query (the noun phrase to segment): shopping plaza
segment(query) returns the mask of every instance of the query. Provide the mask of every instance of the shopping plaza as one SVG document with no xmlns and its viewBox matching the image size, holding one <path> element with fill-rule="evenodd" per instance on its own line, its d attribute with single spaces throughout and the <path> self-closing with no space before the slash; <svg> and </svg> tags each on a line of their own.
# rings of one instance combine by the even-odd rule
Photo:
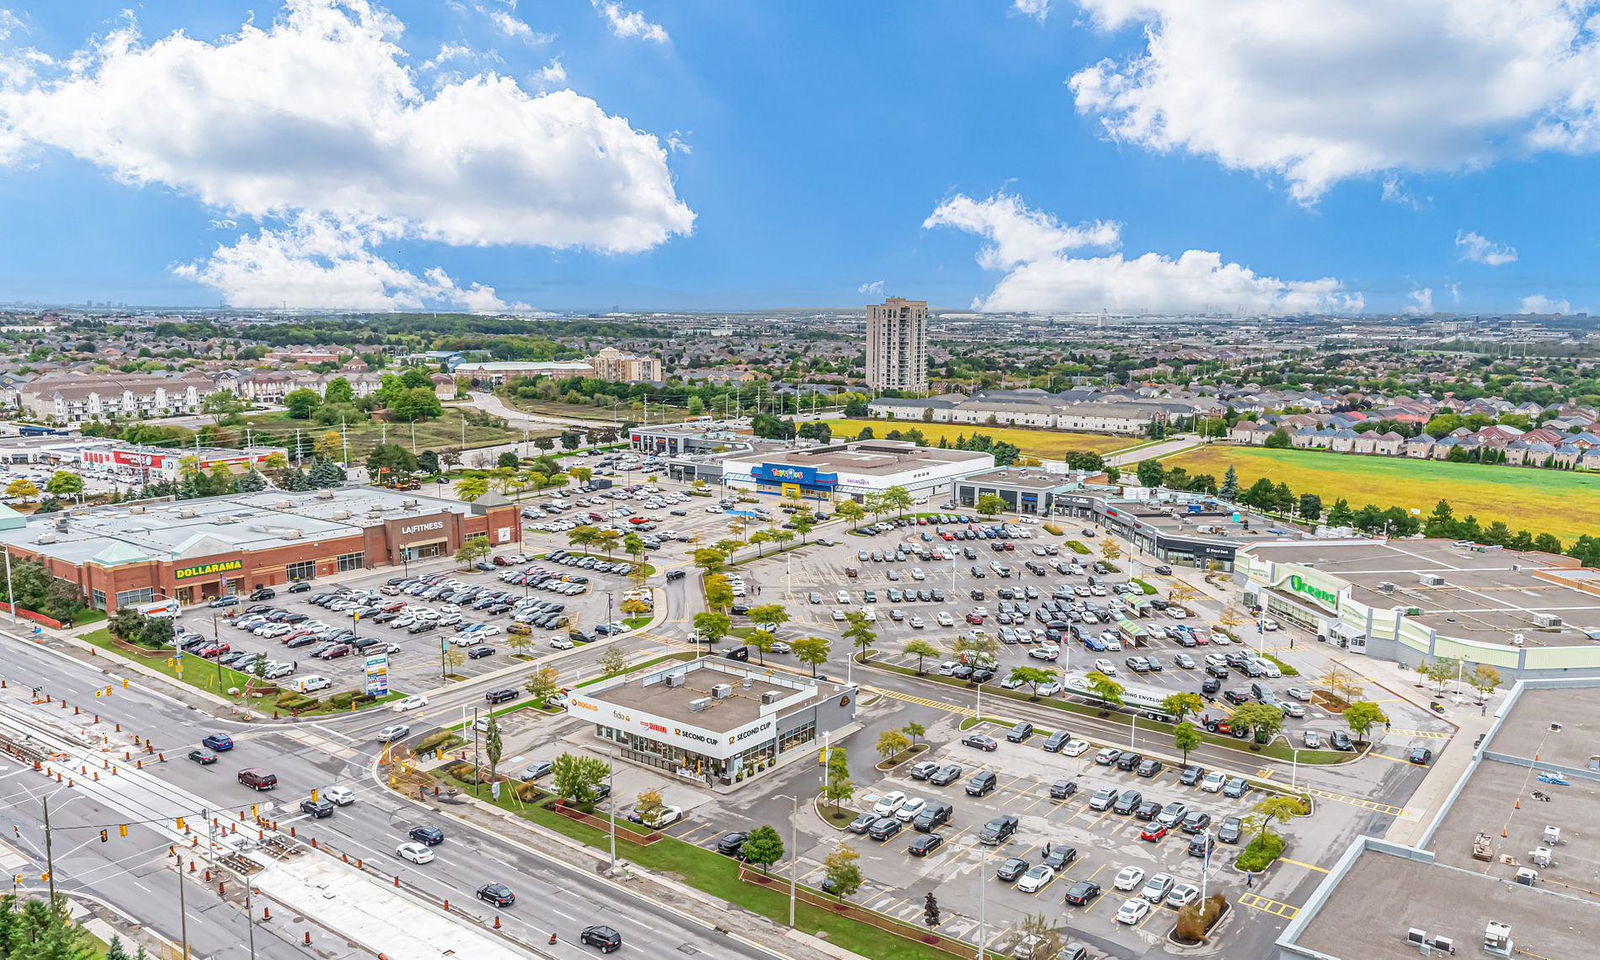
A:
<svg viewBox="0 0 1600 960">
<path fill-rule="evenodd" d="M 819 678 L 814 679 L 724 660 L 705 658 L 616 678 L 569 691 L 570 715 L 594 722 L 596 735 L 618 746 L 621 758 L 708 783 L 738 783 L 749 775 L 798 756 L 811 756 L 832 737 L 841 736 L 854 724 L 857 687 Z"/>
<path fill-rule="evenodd" d="M 28 517 L 0 507 L 0 544 L 12 557 L 41 561 L 54 577 L 77 584 L 92 607 L 112 612 L 124 606 L 174 598 L 185 605 L 268 586 L 453 554 L 467 538 L 482 535 L 494 546 L 520 541 L 520 520 L 516 506 L 492 493 L 471 504 L 372 487 L 351 486 L 333 490 L 294 492 L 272 490 L 200 499 L 135 502 Z"/>
</svg>

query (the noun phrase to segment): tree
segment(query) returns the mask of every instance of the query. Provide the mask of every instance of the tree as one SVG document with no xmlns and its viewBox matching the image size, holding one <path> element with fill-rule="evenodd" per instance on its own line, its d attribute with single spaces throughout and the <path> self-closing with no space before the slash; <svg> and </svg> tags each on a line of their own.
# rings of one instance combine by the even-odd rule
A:
<svg viewBox="0 0 1600 960">
<path fill-rule="evenodd" d="M 247 402 L 228 389 L 213 391 L 202 401 L 201 412 L 211 415 L 216 423 L 220 424 L 230 420 L 242 413 L 248 408 Z"/>
<path fill-rule="evenodd" d="M 864 517 L 866 512 L 860 504 L 852 499 L 847 499 L 840 502 L 836 508 L 837 515 L 851 522 L 851 528 L 855 529 L 859 521 Z"/>
<path fill-rule="evenodd" d="M 714 574 L 706 578 L 704 584 L 704 592 L 707 605 L 713 610 L 726 611 L 732 606 L 735 598 L 731 583 L 727 577 L 721 574 Z"/>
<path fill-rule="evenodd" d="M 626 654 L 615 646 L 608 646 L 597 659 L 597 664 L 601 669 L 605 676 L 610 677 L 624 673 L 628 667 L 628 662 Z"/>
<path fill-rule="evenodd" d="M 816 636 L 809 636 L 792 641 L 793 652 L 798 661 L 811 666 L 811 677 L 817 677 L 817 666 L 827 662 L 831 654 L 831 641 L 824 637 Z"/>
<path fill-rule="evenodd" d="M 731 619 L 725 614 L 709 611 L 694 614 L 692 621 L 696 637 L 696 642 L 703 642 L 709 645 L 713 645 L 721 641 L 727 634 L 731 625 Z"/>
<path fill-rule="evenodd" d="M 324 398 L 314 390 L 307 388 L 299 388 L 288 393 L 284 398 L 284 404 L 287 414 L 291 418 L 301 420 L 309 420 L 324 403 Z"/>
<path fill-rule="evenodd" d="M 841 844 L 823 860 L 823 864 L 828 885 L 836 897 L 841 900 L 854 895 L 861 887 L 863 880 L 860 870 L 856 863 L 860 856 L 847 844 Z"/>
<path fill-rule="evenodd" d="M 66 471 L 56 471 L 49 479 L 45 486 L 46 492 L 58 497 L 75 495 L 81 493 L 84 488 L 83 480 L 79 475 Z"/>
<path fill-rule="evenodd" d="M 1103 708 L 1100 712 L 1101 717 L 1107 716 L 1111 709 L 1122 705 L 1123 701 L 1122 695 L 1125 689 L 1122 685 L 1105 674 L 1098 671 L 1093 671 L 1086 675 L 1088 690 L 1102 702 Z"/>
<path fill-rule="evenodd" d="M 951 653 L 958 659 L 970 664 L 984 663 L 992 666 L 998 662 L 999 642 L 984 632 L 978 632 L 960 635 L 951 645 Z"/>
<path fill-rule="evenodd" d="M 503 753 L 503 742 L 500 727 L 497 718 L 491 714 L 488 718 L 484 743 L 485 752 L 489 762 L 489 776 L 492 781 L 495 777 L 497 768 Z"/>
<path fill-rule="evenodd" d="M 1271 432 L 1264 444 L 1265 447 L 1273 449 L 1283 449 L 1291 446 L 1291 441 L 1288 433 L 1286 429 L 1280 427 Z"/>
<path fill-rule="evenodd" d="M 609 529 L 600 529 L 597 534 L 596 545 L 601 548 L 609 559 L 621 539 L 621 535 L 618 531 Z"/>
<path fill-rule="evenodd" d="M 465 662 L 465 654 L 458 648 L 452 645 L 442 651 L 441 658 L 447 673 L 454 674 Z"/>
<path fill-rule="evenodd" d="M 1348 706 L 1342 713 L 1346 724 L 1358 742 L 1366 742 L 1367 735 L 1373 726 L 1378 723 L 1388 724 L 1389 718 L 1377 704 L 1370 701 L 1356 701 Z"/>
<path fill-rule="evenodd" d="M 853 797 L 855 787 L 850 777 L 846 754 L 844 748 L 831 748 L 828 753 L 822 793 L 825 799 L 830 801 L 836 814 L 841 813 L 841 805 Z"/>
<path fill-rule="evenodd" d="M 1109 537 L 1102 543 L 1101 550 L 1102 555 L 1106 561 L 1113 562 L 1122 556 L 1122 551 L 1120 545 L 1113 539 Z"/>
<path fill-rule="evenodd" d="M 925 896 L 923 923 L 931 930 L 939 925 L 942 921 L 940 908 L 933 892 L 929 891 Z"/>
<path fill-rule="evenodd" d="M 559 672 L 553 667 L 546 666 L 535 670 L 527 679 L 524 684 L 524 689 L 538 702 L 543 702 L 559 690 Z"/>
<path fill-rule="evenodd" d="M 808 510 L 803 510 L 794 515 L 792 522 L 795 532 L 801 536 L 802 543 L 806 542 L 806 537 L 816 526 L 817 522 L 814 515 Z"/>
<path fill-rule="evenodd" d="M 843 638 L 851 641 L 853 645 L 859 648 L 861 662 L 865 662 L 870 654 L 870 648 L 877 638 L 877 633 L 869 624 L 865 613 L 858 611 L 848 611 L 845 616 L 848 627 L 840 634 Z"/>
<path fill-rule="evenodd" d="M 661 793 L 654 789 L 647 789 L 640 792 L 636 797 L 633 809 L 643 823 L 649 824 L 654 822 L 665 806 Z"/>
<path fill-rule="evenodd" d="M 783 842 L 776 829 L 769 825 L 764 824 L 751 830 L 741 848 L 741 852 L 746 862 L 755 864 L 761 868 L 763 873 L 767 873 L 771 865 L 781 859 L 785 851 Z"/>
<path fill-rule="evenodd" d="M 456 560 L 464 567 L 470 566 L 491 553 L 492 549 L 487 537 L 481 534 L 467 538 L 456 551 Z"/>
<path fill-rule="evenodd" d="M 99 955 L 82 926 L 68 916 L 64 897 L 53 905 L 42 899 L 21 900 L 15 894 L 0 898 L 0 955 L 10 960 L 88 960 Z M 126 960 L 126 952 L 117 939 L 114 944 Z"/>
<path fill-rule="evenodd" d="M 1337 698 L 1347 704 L 1352 703 L 1365 692 L 1357 676 L 1346 668 L 1338 660 L 1330 663 L 1325 672 L 1318 678 L 1318 682 Z"/>
<path fill-rule="evenodd" d="M 1196 693 L 1175 693 L 1164 698 L 1161 705 L 1162 711 L 1176 717 L 1181 722 L 1187 715 L 1200 713 L 1205 707 L 1204 700 Z"/>
<path fill-rule="evenodd" d="M 366 467 L 369 478 L 374 482 L 381 482 L 384 478 L 391 482 L 400 476 L 416 473 L 419 468 L 419 459 L 404 447 L 397 444 L 379 444 L 373 448 L 366 461 Z"/>
<path fill-rule="evenodd" d="M 1154 460 L 1141 460 L 1136 467 L 1136 475 L 1141 486 L 1152 488 L 1160 487 L 1165 476 L 1165 470 L 1159 462 Z"/>
<path fill-rule="evenodd" d="M 482 475 L 474 475 L 460 478 L 454 485 L 455 492 L 458 498 L 464 501 L 473 502 L 490 492 L 488 478 Z"/>
<path fill-rule="evenodd" d="M 725 569 L 728 554 L 714 547 L 703 547 L 693 551 L 691 558 L 693 564 L 707 574 L 713 574 Z"/>
<path fill-rule="evenodd" d="M 346 377 L 334 377 L 327 382 L 322 398 L 323 402 L 329 404 L 349 404 L 355 400 L 353 388 Z"/>
<path fill-rule="evenodd" d="M 407 388 L 391 398 L 387 406 L 391 416 L 398 421 L 407 422 L 437 418 L 443 414 L 443 408 L 432 386 Z"/>
<path fill-rule="evenodd" d="M 1252 819 L 1258 839 L 1264 838 L 1271 832 L 1270 825 L 1288 823 L 1294 816 L 1302 812 L 1302 802 L 1300 798 L 1282 795 L 1267 796 L 1254 806 L 1255 815 Z"/>
<path fill-rule="evenodd" d="M 884 760 L 888 760 L 898 755 L 909 748 L 911 744 L 907 736 L 899 730 L 884 730 L 879 735 L 876 744 L 876 750 Z"/>
<path fill-rule="evenodd" d="M 976 504 L 976 510 L 981 515 L 991 517 L 1003 512 L 1007 506 L 1005 500 L 997 494 L 987 493 L 978 497 Z"/>
<path fill-rule="evenodd" d="M 1283 727 L 1283 713 L 1275 706 L 1263 703 L 1245 703 L 1234 709 L 1229 718 L 1230 727 L 1249 729 L 1259 743 L 1267 743 Z"/>
<path fill-rule="evenodd" d="M 551 772 L 553 789 L 557 796 L 578 806 L 587 806 L 593 802 L 599 785 L 607 778 L 608 770 L 606 762 L 596 757 L 566 753 L 562 753 L 552 761 Z"/>
<path fill-rule="evenodd" d="M 917 657 L 917 672 L 920 676 L 924 671 L 924 664 L 925 658 L 942 656 L 941 650 L 928 641 L 919 638 L 908 642 L 903 648 L 903 652 L 907 655 Z"/>
<path fill-rule="evenodd" d="M 1008 679 L 1017 684 L 1028 684 L 1032 689 L 1034 698 L 1038 696 L 1038 689 L 1041 684 L 1051 682 L 1055 679 L 1055 675 L 1052 671 L 1043 668 L 1025 665 L 1013 667 Z"/>
<path fill-rule="evenodd" d="M 1460 661 L 1452 658 L 1441 657 L 1425 667 L 1426 674 L 1437 686 L 1441 694 L 1446 684 L 1457 677 L 1462 668 Z"/>
<path fill-rule="evenodd" d="M 1237 498 L 1239 490 L 1239 485 L 1237 473 L 1234 467 L 1230 465 L 1225 473 L 1223 482 L 1218 492 L 1221 499 L 1231 502 Z"/>
<path fill-rule="evenodd" d="M 5 492 L 7 497 L 22 500 L 37 499 L 40 494 L 40 489 L 34 482 L 23 477 L 12 481 L 8 485 Z"/>
<path fill-rule="evenodd" d="M 261 473 L 251 468 L 235 482 L 235 488 L 236 492 L 256 492 L 266 489 L 267 483 Z"/>
<path fill-rule="evenodd" d="M 1203 739 L 1199 730 L 1193 723 L 1185 721 L 1175 726 L 1173 730 L 1174 747 L 1182 751 L 1184 764 L 1187 764 L 1187 756 L 1190 751 L 1199 747 Z"/>
<path fill-rule="evenodd" d="M 882 492 L 882 498 L 884 510 L 893 510 L 901 515 L 914 504 L 914 499 L 910 493 L 903 485 L 892 485 Z"/>
<path fill-rule="evenodd" d="M 1501 676 L 1498 670 L 1487 664 L 1477 664 L 1468 679 L 1470 684 L 1477 691 L 1480 701 L 1487 698 L 1501 684 Z"/>
</svg>

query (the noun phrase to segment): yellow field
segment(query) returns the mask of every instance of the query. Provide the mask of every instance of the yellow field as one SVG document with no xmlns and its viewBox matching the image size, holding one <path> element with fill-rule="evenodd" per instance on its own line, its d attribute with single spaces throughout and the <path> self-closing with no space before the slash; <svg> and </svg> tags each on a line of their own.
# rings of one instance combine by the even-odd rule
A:
<svg viewBox="0 0 1600 960">
<path fill-rule="evenodd" d="M 1600 533 L 1600 474 L 1493 465 L 1469 464 L 1291 450 L 1273 450 L 1212 445 L 1177 454 L 1160 462 L 1166 467 L 1181 466 L 1192 474 L 1209 472 L 1219 483 L 1230 464 L 1236 469 L 1242 489 L 1261 477 L 1286 484 L 1294 491 L 1320 494 L 1326 510 L 1340 496 L 1357 509 L 1370 502 L 1382 508 L 1396 506 L 1430 513 L 1438 500 L 1448 499 L 1457 518 L 1472 514 L 1484 525 L 1503 519 L 1512 530 L 1526 529 L 1535 534 L 1549 532 L 1568 544 L 1579 535 Z"/>
<path fill-rule="evenodd" d="M 980 433 L 1017 446 L 1023 453 L 1044 460 L 1060 460 L 1069 451 L 1105 453 L 1125 448 L 1141 442 L 1142 438 L 1124 437 L 1023 428 L 925 423 L 918 421 L 887 421 L 856 419 L 831 419 L 827 421 L 835 437 L 855 438 L 863 427 L 871 427 L 876 437 L 882 438 L 891 430 L 907 431 L 914 428 L 920 430 L 928 444 L 937 446 L 941 438 L 947 438 L 952 444 L 960 437 Z"/>
</svg>

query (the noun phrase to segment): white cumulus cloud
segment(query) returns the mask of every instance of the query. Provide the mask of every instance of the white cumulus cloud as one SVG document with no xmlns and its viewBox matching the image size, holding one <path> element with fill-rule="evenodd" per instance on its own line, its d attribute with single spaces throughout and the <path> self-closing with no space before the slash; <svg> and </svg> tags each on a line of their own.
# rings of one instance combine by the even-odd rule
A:
<svg viewBox="0 0 1600 960">
<path fill-rule="evenodd" d="M 639 11 L 630 11 L 617 2 L 610 0 L 591 0 L 592 6 L 601 13 L 614 35 L 620 38 L 638 38 L 651 42 L 662 44 L 668 43 L 670 38 L 666 30 L 658 24 L 650 21 Z"/>
<path fill-rule="evenodd" d="M 178 32 L 147 43 L 131 25 L 98 39 L 51 76 L 0 90 L 0 158 L 13 162 L 40 148 L 55 148 L 93 162 L 131 185 L 161 184 L 195 197 L 225 215 L 289 221 L 305 216 L 382 225 L 382 236 L 417 238 L 457 245 L 518 244 L 624 253 L 644 250 L 692 230 L 694 213 L 677 197 L 661 142 L 569 90 L 532 95 L 508 77 L 489 72 L 445 83 L 430 94 L 419 89 L 399 42 L 404 27 L 365 0 L 289 0 L 283 12 L 266 28 L 248 24 L 213 43 Z"/>
<path fill-rule="evenodd" d="M 886 280 L 879 279 L 873 281 L 865 282 L 858 286 L 858 292 L 875 295 L 881 294 L 885 288 Z"/>
<path fill-rule="evenodd" d="M 1191 249 L 1174 258 L 1152 252 L 1128 259 L 1118 252 L 1100 257 L 1071 257 L 1068 250 L 1118 245 L 1121 225 L 1100 220 L 1067 227 L 1048 214 L 1029 208 L 1016 196 L 1000 193 L 980 202 L 958 195 L 942 203 L 925 221 L 923 227 L 952 226 L 983 237 L 987 242 L 976 258 L 985 268 L 1007 271 L 988 296 L 974 302 L 978 309 L 997 312 L 1068 312 L 1100 310 L 1174 313 L 1202 311 L 1273 315 L 1318 312 L 1354 312 L 1364 308 L 1362 295 L 1345 291 L 1341 282 L 1330 277 L 1306 281 L 1288 281 L 1258 274 L 1242 264 L 1224 261 L 1220 253 Z"/>
<path fill-rule="evenodd" d="M 1406 313 L 1416 315 L 1426 315 L 1434 313 L 1433 300 L 1433 290 L 1429 288 L 1416 288 L 1411 291 L 1409 298 L 1412 302 L 1404 308 Z"/>
<path fill-rule="evenodd" d="M 1519 313 L 1526 314 L 1566 314 L 1572 312 L 1571 303 L 1565 299 L 1555 299 L 1542 294 L 1534 294 L 1522 298 L 1519 308 Z"/>
<path fill-rule="evenodd" d="M 229 244 L 219 244 L 205 260 L 174 266 L 175 274 L 216 289 L 228 306 L 248 308 L 277 307 L 358 310 L 391 310 L 446 306 L 484 312 L 508 309 L 492 287 L 477 283 L 462 285 L 437 266 L 417 275 L 378 256 L 372 248 L 384 239 L 382 229 L 371 225 L 340 223 L 327 218 L 301 217 L 282 229 L 266 228 Z"/>
<path fill-rule="evenodd" d="M 1035 18 L 1042 23 L 1048 16 L 1051 0 L 1013 0 L 1013 8 L 1021 14 Z"/>
<path fill-rule="evenodd" d="M 541 84 L 553 86 L 565 83 L 568 76 L 564 66 L 559 59 L 553 59 L 543 67 L 535 73 L 535 79 Z"/>
<path fill-rule="evenodd" d="M 1600 148 L 1600 42 L 1591 0 L 1124 0 L 1077 0 L 1103 30 L 1139 29 L 1145 37 L 1143 51 L 1123 60 L 1102 60 L 1069 78 L 1079 112 L 1099 118 L 1112 138 L 1159 151 L 1183 151 L 1213 158 L 1230 168 L 1282 175 L 1299 201 L 1313 203 L 1336 182 L 1398 170 L 1445 171 L 1468 169 L 1541 150 L 1592 152 Z"/>
<path fill-rule="evenodd" d="M 1518 254 L 1515 248 L 1505 244 L 1496 243 L 1474 232 L 1468 231 L 1458 231 L 1455 242 L 1460 251 L 1460 259 L 1491 266 L 1498 266 L 1518 261 Z"/>
</svg>

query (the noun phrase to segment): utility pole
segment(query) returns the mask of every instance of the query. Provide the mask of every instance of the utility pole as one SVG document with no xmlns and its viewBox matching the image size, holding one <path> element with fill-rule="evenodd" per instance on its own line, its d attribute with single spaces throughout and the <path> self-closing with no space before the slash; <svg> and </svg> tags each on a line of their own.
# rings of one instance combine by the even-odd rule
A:
<svg viewBox="0 0 1600 960">
<path fill-rule="evenodd" d="M 255 923 L 252 904 L 252 887 L 247 877 L 245 902 L 247 918 L 249 952 L 251 960 L 256 960 L 256 954 L 254 938 L 254 929 Z"/>
<path fill-rule="evenodd" d="M 177 861 L 177 875 L 180 910 L 180 936 L 182 951 L 182 960 L 190 960 L 189 944 L 187 938 L 187 921 L 182 861 L 180 857 Z"/>
<path fill-rule="evenodd" d="M 610 824 L 610 864 L 609 873 L 615 874 L 617 861 L 616 848 L 616 808 L 617 800 L 614 790 L 614 758 L 608 754 L 608 772 L 607 776 L 609 816 Z"/>
<path fill-rule="evenodd" d="M 49 817 L 48 802 L 49 798 L 42 798 L 43 811 L 43 822 L 45 834 L 46 858 L 46 872 L 49 889 L 49 896 L 52 909 L 56 907 L 55 873 L 53 867 L 52 834 Z"/>
</svg>

